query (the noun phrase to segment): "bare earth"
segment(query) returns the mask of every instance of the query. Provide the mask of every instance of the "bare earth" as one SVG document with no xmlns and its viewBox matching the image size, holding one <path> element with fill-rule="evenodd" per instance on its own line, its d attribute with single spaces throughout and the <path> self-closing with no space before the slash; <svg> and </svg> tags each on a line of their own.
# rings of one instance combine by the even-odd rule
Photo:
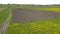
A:
<svg viewBox="0 0 60 34">
<path fill-rule="evenodd" d="M 29 22 L 35 20 L 40 20 L 44 19 L 53 18 L 60 16 L 60 13 L 56 12 L 48 11 L 43 11 L 31 10 L 27 10 L 16 8 L 13 9 L 13 14 L 12 12 L 13 16 L 12 14 L 14 24 L 16 22 Z"/>
</svg>

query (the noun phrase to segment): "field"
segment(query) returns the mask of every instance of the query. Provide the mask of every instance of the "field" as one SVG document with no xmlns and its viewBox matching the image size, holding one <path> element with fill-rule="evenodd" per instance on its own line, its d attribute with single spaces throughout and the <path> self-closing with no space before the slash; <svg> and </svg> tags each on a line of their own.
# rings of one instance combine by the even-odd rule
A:
<svg viewBox="0 0 60 34">
<path fill-rule="evenodd" d="M 37 20 L 37 21 L 32 21 L 32 22 L 25 22 L 25 23 L 22 23 L 22 22 L 21 23 L 16 22 L 16 23 L 13 23 L 13 19 L 11 18 L 11 21 L 10 24 L 6 30 L 6 33 L 5 34 L 60 34 L 60 17 L 56 17 L 56 18 L 45 19 L 45 20 Z M 60 6 L 56 7 L 55 5 L 54 7 L 41 7 L 41 6 L 31 6 L 31 5 L 0 5 L 1 8 L 2 8 L 2 6 L 7 9 L 4 10 L 0 12 L 0 27 L 1 25 L 5 20 L 10 13 L 12 14 L 12 10 L 13 8 L 21 8 L 21 9 L 27 9 L 27 10 L 44 10 L 45 11 L 59 12 L 60 13 Z M 4 6 L 5 6 L 5 7 Z"/>
<path fill-rule="evenodd" d="M 51 11 L 56 12 L 60 12 L 60 6 L 51 6 L 53 7 L 47 6 L 48 7 L 42 6 L 32 6 L 26 5 L 28 6 L 24 5 L 19 5 L 21 6 L 17 5 L 15 6 L 18 8 L 20 8 L 30 10 L 40 10 Z"/>
<path fill-rule="evenodd" d="M 58 18 L 46 19 L 48 20 L 42 20 L 30 22 L 28 23 L 29 22 L 25 23 L 15 23 L 10 25 L 7 29 L 6 34 L 60 34 L 60 17 L 56 17 Z"/>
</svg>

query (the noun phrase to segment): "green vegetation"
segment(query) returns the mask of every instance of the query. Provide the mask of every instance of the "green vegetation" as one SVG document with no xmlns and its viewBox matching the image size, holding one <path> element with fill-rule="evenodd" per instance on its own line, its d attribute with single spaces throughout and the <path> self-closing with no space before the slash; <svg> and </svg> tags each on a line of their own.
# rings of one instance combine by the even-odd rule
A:
<svg viewBox="0 0 60 34">
<path fill-rule="evenodd" d="M 6 19 L 9 13 L 8 11 L 2 11 L 4 12 L 0 12 L 0 27 L 2 23 L 5 19 Z"/>
<path fill-rule="evenodd" d="M 4 34 L 60 34 L 60 17 L 58 17 L 56 18 L 48 19 L 44 20 L 34 21 L 27 23 L 16 23 L 10 24 L 10 25 L 7 29 L 6 33 Z"/>
<path fill-rule="evenodd" d="M 56 8 L 58 7 L 54 8 L 53 7 L 51 8 L 32 8 L 32 10 L 42 10 L 51 11 L 56 12 L 60 12 L 60 8 Z"/>
<path fill-rule="evenodd" d="M 6 8 L 10 6 L 10 7 L 14 8 L 20 8 L 30 10 L 43 10 L 56 12 L 60 12 L 60 6 L 40 6 L 28 5 L 23 5 L 13 4 L 9 4 L 7 5 L 0 5 L 1 8 L 4 8 L 2 7 Z M 12 7 L 12 6 L 13 6 L 14 7 Z"/>
<path fill-rule="evenodd" d="M 60 17 L 58 17 L 56 18 L 48 19 L 44 20 L 40 20 L 34 21 L 27 23 L 12 23 L 12 19 L 11 17 L 11 22 L 8 28 L 7 29 L 5 34 L 60 34 Z M 10 13 L 12 13 L 12 8 L 20 8 L 30 10 L 43 10 L 56 12 L 60 12 L 60 6 L 58 7 L 54 6 L 56 7 L 45 7 L 37 6 L 33 6 L 29 5 L 31 6 L 27 5 L 18 5 L 12 4 L 14 5 L 7 4 L 9 5 L 0 5 L 0 8 L 4 8 L 6 9 L 1 12 L 0 13 L 0 27 L 1 25 L 5 20 Z"/>
<path fill-rule="evenodd" d="M 33 6 L 29 5 L 31 6 L 27 5 L 17 5 L 14 7 L 19 8 L 30 10 L 42 10 L 46 11 L 44 10 L 48 11 L 59 12 L 60 12 L 60 6 L 56 7 L 56 6 L 49 7 L 51 6 L 47 7 L 43 6 L 45 7 L 42 6 Z"/>
<path fill-rule="evenodd" d="M 10 5 L 5 5 L 7 6 L 3 5 L 0 5 L 0 9 L 1 8 L 6 8 L 0 12 L 0 27 L 2 24 L 6 19 L 9 15 L 11 13 L 12 9 Z M 5 7 L 3 7 L 3 6 L 4 6 Z"/>
</svg>

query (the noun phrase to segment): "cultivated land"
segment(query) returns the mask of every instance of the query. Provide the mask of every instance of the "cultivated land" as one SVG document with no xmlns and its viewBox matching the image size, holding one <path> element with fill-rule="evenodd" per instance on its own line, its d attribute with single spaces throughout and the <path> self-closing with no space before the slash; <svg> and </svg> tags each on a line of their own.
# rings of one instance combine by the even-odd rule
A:
<svg viewBox="0 0 60 34">
<path fill-rule="evenodd" d="M 6 10 L 5 11 L 3 11 L 0 13 L 0 17 L 1 19 L 0 20 L 1 25 L 3 21 L 6 21 L 4 20 L 5 18 L 4 16 L 10 13 L 12 13 L 13 14 L 12 11 L 13 9 L 12 8 L 21 8 L 24 9 L 24 11 L 22 10 L 24 12 L 23 14 L 25 13 L 24 11 L 25 11 L 29 13 L 30 10 L 33 10 L 33 11 L 31 11 L 33 13 L 34 12 L 35 15 L 36 11 L 41 11 L 42 13 L 44 13 L 44 16 L 46 12 L 44 12 L 44 11 L 49 11 L 47 13 L 49 13 L 49 16 L 48 17 L 50 17 L 53 16 L 54 18 L 49 18 L 49 19 L 35 20 L 30 22 L 25 22 L 25 23 L 22 23 L 22 22 L 16 22 L 16 23 L 12 22 L 13 21 L 13 18 L 11 18 L 11 21 L 9 27 L 6 29 L 6 33 L 5 34 L 60 34 L 60 6 L 53 6 L 51 7 L 49 6 L 47 7 L 47 6 L 45 6 L 43 7 L 43 6 L 31 6 L 31 5 L 0 5 L 0 7 L 3 6 L 4 8 L 6 8 Z M 37 10 L 34 12 L 34 10 Z M 3 16 L 2 18 L 1 15 Z M 8 7 L 7 9 L 6 7 Z M 4 14 L 4 16 L 2 14 Z M 25 10 L 28 10 L 28 11 Z M 53 12 L 53 13 L 50 13 Z M 51 15 L 54 14 L 54 15 Z M 25 15 L 23 16 L 24 17 Z M 2 22 L 1 22 L 2 19 Z M 10 8 L 8 9 L 8 8 Z M 5 12 L 5 11 L 7 11 Z M 4 6 L 5 6 L 5 7 Z M 19 10 L 20 11 L 20 10 Z M 17 12 L 17 11 L 16 12 Z M 43 12 L 42 11 L 43 11 Z M 38 12 L 39 13 L 39 12 Z M 4 17 L 4 18 L 3 18 Z"/>
<path fill-rule="evenodd" d="M 60 13 L 58 12 L 54 12 L 50 11 L 52 12 L 48 11 L 46 11 L 38 10 L 40 11 L 36 10 L 30 10 L 17 8 L 14 8 L 12 12 L 13 22 L 16 22 L 14 23 L 19 22 L 30 22 L 36 20 L 41 20 L 46 19 L 59 17 L 60 15 Z"/>
<path fill-rule="evenodd" d="M 15 23 L 12 24 L 7 28 L 6 34 L 60 34 L 59 32 L 60 32 L 60 17 L 59 16 L 60 16 L 60 13 L 59 12 L 52 12 L 52 11 L 50 12 L 50 11 L 36 11 L 36 10 L 26 10 L 26 9 L 19 9 L 19 8 L 16 8 L 13 10 L 13 22 Z M 35 20 L 35 19 L 41 19 L 41 20 Z M 32 15 L 33 17 L 28 17 Z M 34 20 L 32 21 L 31 18 L 33 19 L 34 18 Z M 42 16 L 38 18 L 38 16 Z M 44 19 L 44 16 L 46 19 Z M 54 17 L 53 19 L 52 17 Z M 14 19 L 16 20 L 14 21 Z M 39 15 L 37 16 L 37 15 Z M 46 17 L 48 17 L 46 18 Z M 49 18 L 49 17 L 51 17 Z M 27 22 L 27 21 L 29 21 Z M 18 17 L 18 18 L 17 18 Z M 48 18 L 48 19 L 47 18 Z M 28 20 L 27 20 L 28 19 Z M 35 21 L 34 20 L 35 20 Z M 24 23 L 23 22 L 24 22 Z"/>
</svg>

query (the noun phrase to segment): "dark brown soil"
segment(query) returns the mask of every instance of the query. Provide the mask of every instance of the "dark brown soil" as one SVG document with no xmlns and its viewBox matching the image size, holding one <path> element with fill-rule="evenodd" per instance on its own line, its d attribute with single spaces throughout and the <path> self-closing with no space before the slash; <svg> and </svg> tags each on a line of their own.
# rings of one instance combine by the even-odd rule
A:
<svg viewBox="0 0 60 34">
<path fill-rule="evenodd" d="M 48 11 L 44 11 L 40 10 L 42 11 L 32 10 L 27 10 L 16 8 L 14 8 L 13 11 L 12 15 L 13 13 L 12 18 L 13 16 L 13 22 L 28 22 L 36 20 L 40 20 L 44 19 L 53 18 L 60 16 L 60 13 L 56 12 Z"/>
</svg>

